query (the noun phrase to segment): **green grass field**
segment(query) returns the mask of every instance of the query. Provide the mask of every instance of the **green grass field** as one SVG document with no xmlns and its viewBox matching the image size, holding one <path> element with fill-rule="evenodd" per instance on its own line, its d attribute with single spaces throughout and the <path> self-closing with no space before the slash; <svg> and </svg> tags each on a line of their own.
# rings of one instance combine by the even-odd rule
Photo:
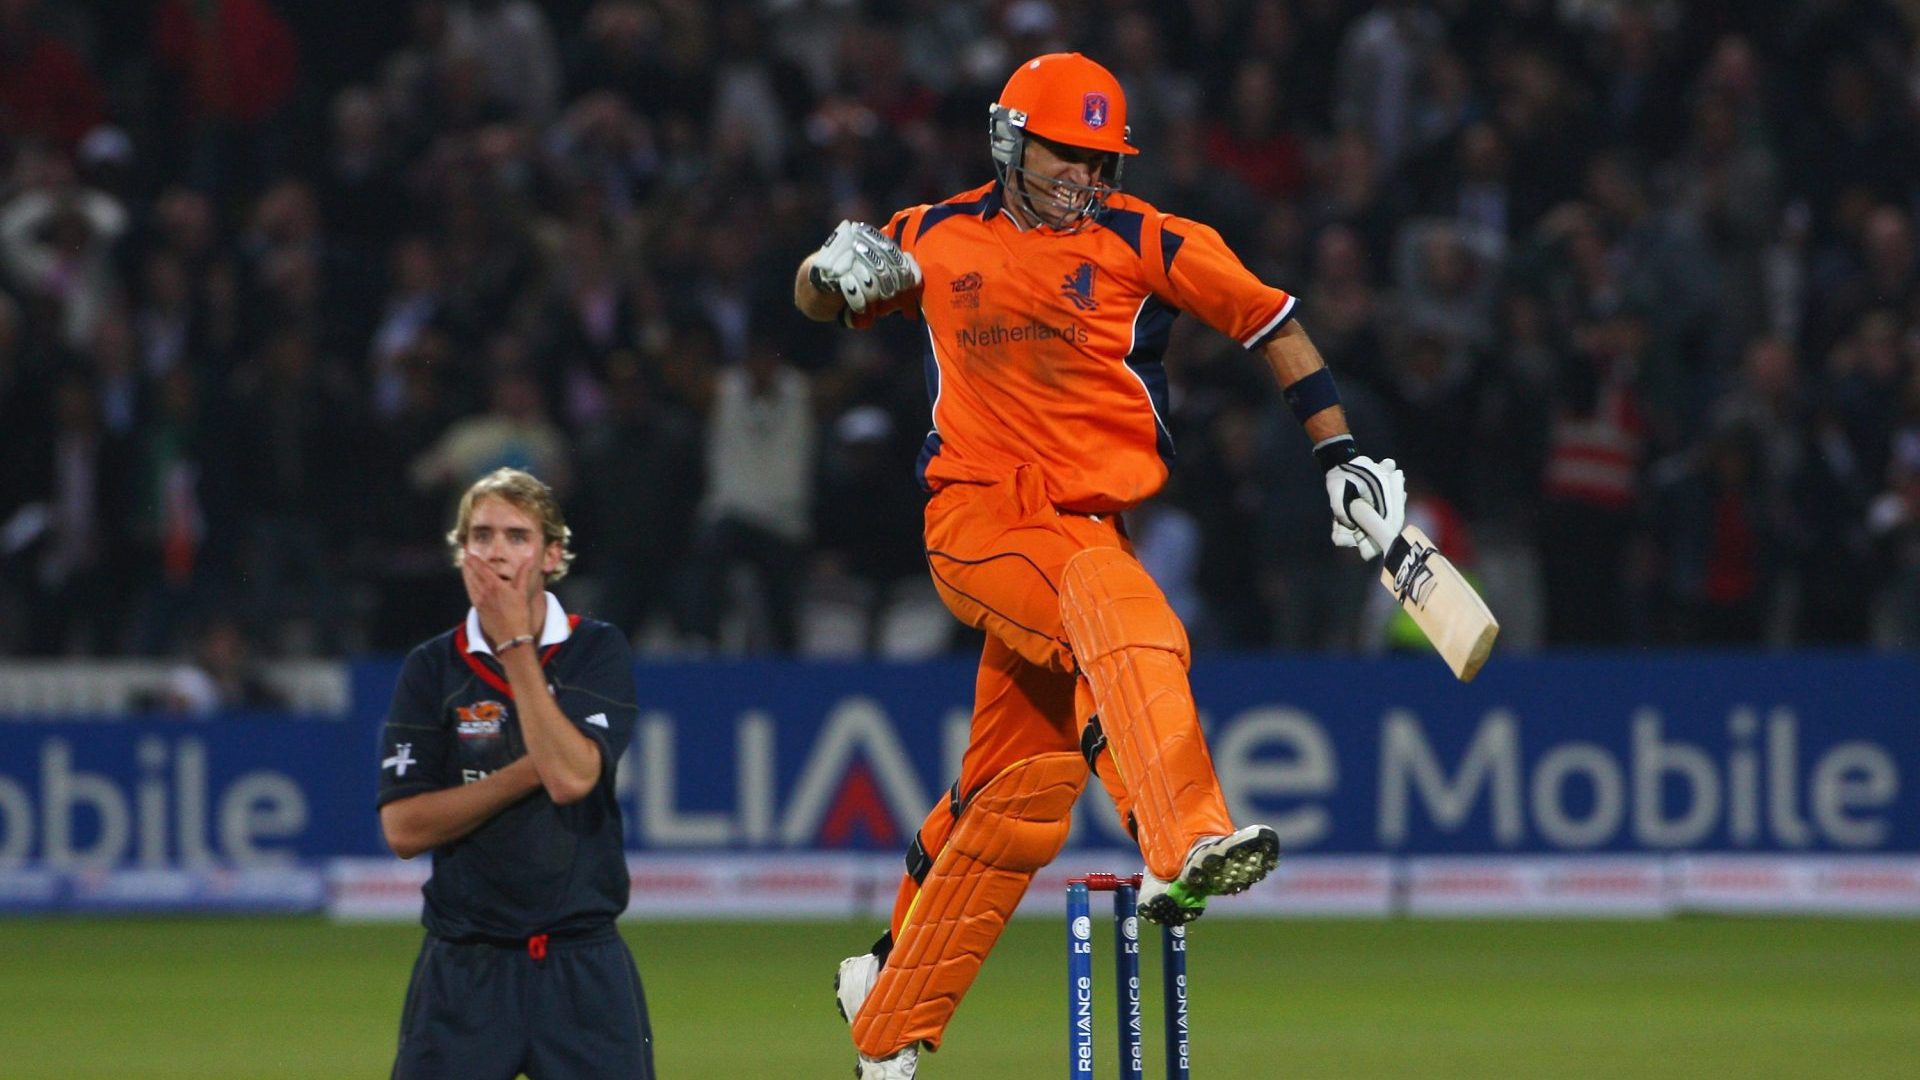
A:
<svg viewBox="0 0 1920 1080">
<path fill-rule="evenodd" d="M 1656 922 L 1440 921 L 1216 921 L 1195 926 L 1191 952 L 1195 1076 L 1203 1078 L 1779 1077 L 1864 1079 L 1920 1076 L 1920 922 L 1689 919 Z M 0 920 L 0 1075 L 10 1080 L 178 1078 L 252 1080 L 385 1076 L 418 930 L 409 926 L 333 926 L 317 920 Z M 871 940 L 866 924 L 625 924 L 650 993 L 660 1075 L 670 1080 L 851 1076 L 850 1050 L 828 990 L 836 960 Z M 1023 920 L 1013 926 L 950 1030 L 946 1049 L 924 1060 L 920 1075 L 930 1080 L 1060 1076 L 1065 1064 L 1064 935 L 1053 920 Z M 1159 1075 L 1157 943 L 1142 949 L 1149 993 L 1149 1076 Z M 1102 1003 L 1111 1011 L 1109 924 L 1101 919 L 1095 959 Z M 1096 1044 L 1104 1076 L 1112 1076 L 1112 1021 L 1101 1014 Z"/>
</svg>

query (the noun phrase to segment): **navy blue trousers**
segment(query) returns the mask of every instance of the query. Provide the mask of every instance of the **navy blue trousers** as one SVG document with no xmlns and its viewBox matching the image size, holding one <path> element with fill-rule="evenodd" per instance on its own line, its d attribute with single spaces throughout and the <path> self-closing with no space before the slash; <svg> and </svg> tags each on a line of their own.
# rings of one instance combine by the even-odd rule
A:
<svg viewBox="0 0 1920 1080">
<path fill-rule="evenodd" d="M 550 938 L 541 949 L 522 942 L 455 942 L 428 934 L 414 967 L 403 1013 L 393 1080 L 509 1080 L 523 1073 L 533 1080 L 653 1080 L 652 1035 L 643 987 L 631 954 L 613 926 L 576 938 Z"/>
</svg>

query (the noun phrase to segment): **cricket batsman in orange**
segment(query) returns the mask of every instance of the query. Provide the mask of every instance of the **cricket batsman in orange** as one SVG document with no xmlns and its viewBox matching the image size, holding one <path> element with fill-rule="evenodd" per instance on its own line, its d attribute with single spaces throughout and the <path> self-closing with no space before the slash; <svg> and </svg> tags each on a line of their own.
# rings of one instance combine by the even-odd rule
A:
<svg viewBox="0 0 1920 1080">
<path fill-rule="evenodd" d="M 796 273 L 795 304 L 810 318 L 862 328 L 893 312 L 923 320 L 933 424 L 917 464 L 926 491 L 925 553 L 937 591 L 958 619 L 985 632 L 968 747 L 957 784 L 930 812 L 911 845 L 890 928 L 872 950 L 841 962 L 835 989 L 858 1051 L 857 1075 L 872 1080 L 909 1080 L 942 1033 L 1036 872 L 1058 854 L 1089 771 L 1097 772 L 1145 857 L 1140 916 L 1172 925 L 1198 918 L 1212 896 L 1246 891 L 1278 863 L 1278 836 L 1269 826 L 1231 822 L 1188 687 L 1189 645 L 1182 624 L 1132 551 L 1122 516 L 1163 487 L 1172 455 L 1162 357 L 1173 319 L 1184 310 L 1264 357 L 1326 471 L 1334 542 L 1375 558 L 1404 525 L 1404 478 L 1393 462 L 1359 454 L 1323 359 L 1295 320 L 1296 298 L 1255 278 L 1209 226 L 1163 212 L 1118 190 L 1131 146 L 1122 87 L 1107 69 L 1078 53 L 1057 53 L 1023 62 L 989 110 L 994 181 L 938 203 L 901 210 L 882 228 L 844 221 Z M 1371 506 L 1370 531 L 1347 512 L 1354 499 Z"/>
</svg>

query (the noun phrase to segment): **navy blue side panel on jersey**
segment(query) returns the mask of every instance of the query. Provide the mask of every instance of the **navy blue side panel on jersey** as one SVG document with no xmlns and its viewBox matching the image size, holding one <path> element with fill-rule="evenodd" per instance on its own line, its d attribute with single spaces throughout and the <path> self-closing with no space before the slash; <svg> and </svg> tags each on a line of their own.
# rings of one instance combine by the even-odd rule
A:
<svg viewBox="0 0 1920 1080">
<path fill-rule="evenodd" d="M 1178 252 L 1185 242 L 1184 237 L 1172 231 L 1163 228 L 1162 235 L 1163 272 L 1170 274 L 1172 265 Z"/>
<path fill-rule="evenodd" d="M 1127 242 L 1137 258 L 1142 252 L 1141 234 L 1145 218 L 1140 212 L 1110 208 L 1102 212 L 1096 217 L 1096 221 Z"/>
<path fill-rule="evenodd" d="M 929 325 L 927 345 L 923 355 L 923 374 L 926 386 L 929 409 L 932 410 L 937 403 L 941 387 L 941 377 L 931 328 Z"/>
<path fill-rule="evenodd" d="M 1175 456 L 1175 449 L 1166 422 L 1170 407 L 1167 376 L 1162 362 L 1173 324 L 1180 311 L 1150 295 L 1143 304 L 1134 324 L 1134 346 L 1125 361 L 1146 387 L 1156 415 L 1156 445 L 1159 456 L 1171 466 Z"/>
<path fill-rule="evenodd" d="M 919 230 L 915 235 L 916 244 L 932 228 L 940 222 L 956 216 L 981 216 L 987 209 L 992 201 L 989 197 L 971 201 L 956 203 L 943 203 L 932 206 L 923 214 Z"/>
<path fill-rule="evenodd" d="M 942 440 L 937 430 L 930 430 L 917 459 L 915 469 L 916 480 L 922 489 L 928 492 L 932 491 L 927 479 L 927 471 L 933 459 L 941 452 Z"/>
<path fill-rule="evenodd" d="M 936 355 L 932 333 L 929 327 L 927 347 L 923 356 L 923 368 L 930 412 L 937 403 L 940 391 L 941 377 Z M 926 478 L 926 471 L 932 460 L 940 452 L 941 442 L 937 429 L 930 431 L 918 457 L 915 468 L 915 478 L 923 490 L 931 491 Z"/>
<path fill-rule="evenodd" d="M 979 208 L 980 214 L 983 220 L 992 218 L 1001 212 L 1004 202 L 1004 190 L 1002 184 L 996 180 L 983 199 Z"/>
</svg>

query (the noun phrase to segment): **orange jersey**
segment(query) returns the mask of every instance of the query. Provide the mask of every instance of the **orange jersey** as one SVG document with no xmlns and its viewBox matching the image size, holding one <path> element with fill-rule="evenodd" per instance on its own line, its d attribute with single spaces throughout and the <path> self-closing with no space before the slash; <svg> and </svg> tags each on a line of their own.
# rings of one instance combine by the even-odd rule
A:
<svg viewBox="0 0 1920 1080">
<path fill-rule="evenodd" d="M 934 204 L 896 213 L 885 230 L 921 264 L 923 286 L 848 321 L 860 327 L 891 311 L 919 312 L 929 337 L 926 364 L 933 424 L 920 460 L 921 481 L 930 491 L 952 482 L 992 482 L 1004 479 L 1022 462 L 1040 465 L 1054 506 L 1087 514 L 1125 510 L 1152 496 L 1164 483 L 1173 453 L 1162 357 L 1174 318 L 1185 310 L 1253 350 L 1279 330 L 1295 311 L 1293 297 L 1256 279 L 1210 227 L 1156 210 L 1142 200 L 1116 193 L 1093 223 L 1073 234 L 1042 227 L 1022 232 L 1002 204 L 997 181 Z"/>
</svg>

